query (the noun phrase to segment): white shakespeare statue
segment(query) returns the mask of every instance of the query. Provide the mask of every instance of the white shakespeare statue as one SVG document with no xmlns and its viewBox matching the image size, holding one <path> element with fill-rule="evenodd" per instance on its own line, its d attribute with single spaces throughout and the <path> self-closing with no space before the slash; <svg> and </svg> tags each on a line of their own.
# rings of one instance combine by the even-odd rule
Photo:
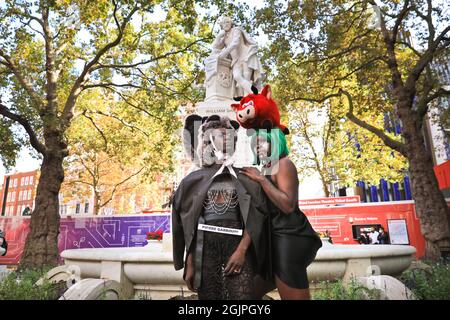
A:
<svg viewBox="0 0 450 320">
<path fill-rule="evenodd" d="M 223 17 L 220 22 L 221 30 L 213 42 L 211 55 L 205 59 L 206 81 L 207 95 L 206 100 L 214 95 L 230 98 L 247 95 L 252 92 L 251 88 L 252 84 L 259 88 L 261 86 L 262 74 L 261 64 L 257 55 L 258 47 L 256 43 L 244 29 L 239 26 L 235 26 L 232 20 L 228 17 Z"/>
</svg>

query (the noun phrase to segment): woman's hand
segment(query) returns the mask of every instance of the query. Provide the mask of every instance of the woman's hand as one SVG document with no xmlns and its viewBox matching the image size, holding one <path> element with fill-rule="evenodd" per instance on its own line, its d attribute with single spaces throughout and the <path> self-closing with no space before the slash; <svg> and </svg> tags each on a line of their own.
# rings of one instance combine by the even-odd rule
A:
<svg viewBox="0 0 450 320">
<path fill-rule="evenodd" d="M 264 181 L 266 179 L 264 175 L 256 168 L 252 167 L 245 167 L 241 169 L 241 172 L 253 180 L 260 183 Z"/>
<path fill-rule="evenodd" d="M 239 248 L 232 254 L 232 255 L 229 259 L 226 266 L 224 271 L 226 276 L 236 275 L 240 273 L 245 262 L 245 257 L 246 251 Z"/>
<path fill-rule="evenodd" d="M 194 282 L 194 266 L 193 261 L 192 254 L 189 254 L 187 258 L 186 271 L 185 279 L 184 279 L 189 290 L 195 292 L 197 292 L 196 291 L 193 284 Z"/>
</svg>

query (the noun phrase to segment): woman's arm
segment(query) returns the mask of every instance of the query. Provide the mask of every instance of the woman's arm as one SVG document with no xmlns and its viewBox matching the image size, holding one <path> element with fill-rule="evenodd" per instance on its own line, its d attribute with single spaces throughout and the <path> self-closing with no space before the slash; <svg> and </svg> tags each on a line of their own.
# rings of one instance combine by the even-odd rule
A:
<svg viewBox="0 0 450 320">
<path fill-rule="evenodd" d="M 288 214 L 292 213 L 296 207 L 298 199 L 298 186 L 299 184 L 297 175 L 297 171 L 294 164 L 288 158 L 282 158 L 278 163 L 278 171 L 276 175 L 278 186 L 276 186 L 263 175 L 255 168 L 244 168 L 242 172 L 254 180 L 259 182 L 264 190 L 264 191 L 268 197 L 283 213 Z"/>
</svg>

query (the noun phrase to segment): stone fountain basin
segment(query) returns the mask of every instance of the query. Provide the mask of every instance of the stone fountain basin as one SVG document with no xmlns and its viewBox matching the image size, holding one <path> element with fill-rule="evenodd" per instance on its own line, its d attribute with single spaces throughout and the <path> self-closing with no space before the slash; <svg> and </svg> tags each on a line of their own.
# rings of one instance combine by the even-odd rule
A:
<svg viewBox="0 0 450 320">
<path fill-rule="evenodd" d="M 107 278 L 104 277 L 118 267 L 133 284 L 148 284 L 169 285 L 184 284 L 182 278 L 183 270 L 175 271 L 173 264 L 172 252 L 156 251 L 150 250 L 146 247 L 135 247 L 131 248 L 110 248 L 88 249 L 76 249 L 63 251 L 61 255 L 64 259 L 66 265 L 76 265 L 80 267 L 80 278 Z"/>
<path fill-rule="evenodd" d="M 323 241 L 323 246 L 318 252 L 315 260 L 308 268 L 308 279 L 316 281 L 342 279 L 348 280 L 352 277 L 368 276 L 375 275 L 386 275 L 395 276 L 399 275 L 410 266 L 413 260 L 413 256 L 416 252 L 416 247 L 407 245 L 333 245 Z"/>
<path fill-rule="evenodd" d="M 139 293 L 152 293 L 152 299 L 167 299 L 188 290 L 182 278 L 183 270 L 175 271 L 173 265 L 172 252 L 163 250 L 162 244 L 156 243 L 150 246 L 134 248 L 114 248 L 76 249 L 63 251 L 61 255 L 64 259 L 66 265 L 78 266 L 81 279 L 89 278 L 106 279 L 114 280 L 128 286 L 130 294 L 135 296 Z M 387 275 L 394 276 L 399 275 L 410 266 L 416 249 L 412 246 L 396 245 L 333 245 L 323 241 L 323 246 L 318 252 L 315 260 L 308 268 L 308 276 L 310 281 L 317 281 L 341 279 L 347 281 L 353 277 L 365 277 L 373 275 Z"/>
</svg>

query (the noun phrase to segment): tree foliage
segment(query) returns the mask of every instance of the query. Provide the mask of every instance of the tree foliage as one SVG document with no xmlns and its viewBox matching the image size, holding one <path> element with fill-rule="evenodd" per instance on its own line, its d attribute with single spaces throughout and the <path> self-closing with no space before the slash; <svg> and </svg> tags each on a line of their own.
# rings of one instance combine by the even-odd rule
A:
<svg viewBox="0 0 450 320">
<path fill-rule="evenodd" d="M 362 180 L 377 185 L 382 178 L 392 181 L 398 181 L 403 177 L 407 166 L 404 157 L 383 144 L 378 137 L 362 129 L 349 121 L 342 115 L 333 114 L 333 102 L 328 101 L 322 105 L 318 105 L 302 101 L 291 102 L 287 109 L 290 120 L 289 124 L 293 136 L 291 140 L 292 149 L 291 156 L 299 171 L 300 178 L 305 178 L 317 172 L 320 178 L 325 196 L 330 196 L 332 191 L 338 187 L 347 187 L 354 186 L 356 182 Z M 382 124 L 385 120 L 382 118 L 375 121 Z"/>
<path fill-rule="evenodd" d="M 59 231 L 58 196 L 64 177 L 63 162 L 78 142 L 111 155 L 123 151 L 119 161 L 126 161 L 136 154 L 136 149 L 125 150 L 126 145 L 136 141 L 137 137 L 145 132 L 148 138 L 142 159 L 149 172 L 166 169 L 170 162 L 169 158 L 161 160 L 172 141 L 167 138 L 180 124 L 176 115 L 179 104 L 200 100 L 201 90 L 192 83 L 201 83 L 199 68 L 204 55 L 203 42 L 208 42 L 211 35 L 204 18 L 199 18 L 193 1 L 178 1 L 176 7 L 172 1 L 61 0 L 45 1 L 6 0 L 0 7 L 0 60 L 1 88 L 0 115 L 2 139 L 4 132 L 13 136 L 2 148 L 10 150 L 2 159 L 12 159 L 20 146 L 27 142 L 42 156 L 41 176 L 37 189 L 36 206 L 31 219 L 31 229 L 21 262 L 23 265 L 38 266 L 57 263 L 57 236 Z M 86 130 L 97 130 L 98 142 L 93 142 L 87 131 L 84 136 L 80 118 L 89 124 Z M 95 105 L 87 103 L 92 95 L 93 101 L 103 94 L 109 103 Z M 4 131 L 6 121 L 14 122 L 21 130 Z M 111 125 L 117 129 L 108 131 L 100 124 L 110 117 Z M 27 139 L 19 139 L 25 132 Z"/>
<path fill-rule="evenodd" d="M 450 212 L 438 185 L 433 169 L 431 151 L 426 149 L 423 126 L 431 105 L 441 97 L 450 95 L 450 91 L 443 84 L 432 64 L 433 61 L 447 54 L 450 46 L 450 25 L 449 6 L 448 2 L 427 0 L 381 1 L 368 0 L 351 2 L 338 0 L 321 1 L 305 0 L 280 1 L 268 0 L 264 8 L 256 12 L 255 19 L 269 36 L 271 42 L 267 50 L 266 58 L 274 69 L 273 76 L 280 90 L 278 95 L 285 98 L 284 105 L 298 101 L 307 101 L 319 104 L 328 102 L 334 115 L 338 118 L 342 115 L 367 133 L 369 143 L 361 148 L 368 150 L 376 149 L 380 142 L 393 150 L 396 160 L 400 153 L 407 161 L 413 195 L 423 234 L 427 242 L 427 256 L 432 259 L 438 259 L 441 250 L 450 244 Z M 401 122 L 401 135 L 394 136 L 385 130 L 382 120 L 385 115 L 391 115 L 392 120 Z M 375 172 L 375 167 L 369 165 L 367 168 Z M 379 139 L 371 140 L 369 133 Z"/>
<path fill-rule="evenodd" d="M 172 136 L 172 131 L 167 128 L 172 119 L 165 119 L 161 121 L 135 109 L 127 109 L 124 101 L 120 99 L 114 99 L 114 95 L 106 91 L 93 91 L 80 100 L 79 105 L 83 110 L 74 121 L 68 133 L 70 154 L 65 163 L 66 178 L 63 187 L 64 193 L 69 199 L 75 194 L 89 196 L 94 195 L 94 208 L 96 215 L 101 208 L 110 204 L 116 194 L 135 191 L 141 189 L 143 185 L 153 182 L 160 173 L 173 171 L 173 163 L 171 157 L 172 148 L 177 141 Z M 170 113 L 162 113 L 161 118 L 170 117 Z"/>
<path fill-rule="evenodd" d="M 352 184 L 358 180 L 366 180 L 377 184 L 380 178 L 398 180 L 406 167 L 406 160 L 402 154 L 392 150 L 374 133 L 346 120 L 349 109 L 346 98 L 339 90 L 348 92 L 351 96 L 354 108 L 353 112 L 362 120 L 384 131 L 385 121 L 385 112 L 395 116 L 395 102 L 390 93 L 389 79 L 390 74 L 381 57 L 383 49 L 379 33 L 366 27 L 371 14 L 368 3 L 356 2 L 352 5 L 347 2 L 331 1 L 318 2 L 314 1 L 290 1 L 285 3 L 271 2 L 263 9 L 257 12 L 257 20 L 270 38 L 270 46 L 265 50 L 266 65 L 273 66 L 270 76 L 276 84 L 277 97 L 280 97 L 281 107 L 287 111 L 291 120 L 298 123 L 296 114 L 323 109 L 328 116 L 327 124 L 323 124 L 323 137 L 328 133 L 327 140 L 332 146 L 321 149 L 327 152 L 327 160 L 318 154 L 318 161 L 323 163 L 322 168 L 334 166 L 334 170 L 323 170 L 334 177 L 342 185 Z M 400 59 L 406 66 L 414 56 L 408 48 L 400 48 Z M 385 132 L 392 141 L 401 141 L 401 136 Z M 306 155 L 305 161 L 315 156 L 311 149 L 311 154 L 300 153 L 299 158 Z M 307 141 L 304 132 L 299 132 L 303 142 Z M 296 113 L 291 110 L 298 108 L 303 110 Z M 293 106 L 289 111 L 286 106 Z M 325 166 L 326 161 L 330 161 L 329 165 Z"/>
</svg>

